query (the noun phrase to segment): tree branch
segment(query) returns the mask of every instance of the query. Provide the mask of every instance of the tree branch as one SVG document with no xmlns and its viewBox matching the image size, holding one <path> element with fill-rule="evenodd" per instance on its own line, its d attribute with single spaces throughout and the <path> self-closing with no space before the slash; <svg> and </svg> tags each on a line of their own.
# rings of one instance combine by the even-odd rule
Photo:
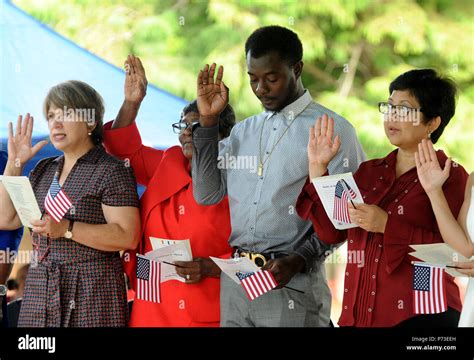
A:
<svg viewBox="0 0 474 360">
<path fill-rule="evenodd" d="M 345 75 L 342 83 L 338 91 L 340 96 L 347 97 L 352 87 L 355 75 L 359 61 L 364 48 L 364 43 L 365 42 L 361 41 L 353 48 L 350 60 L 348 66 L 348 71 Z"/>
<path fill-rule="evenodd" d="M 304 68 L 307 72 L 317 79 L 321 80 L 326 83 L 331 85 L 335 85 L 337 84 L 336 80 L 327 73 L 320 69 L 316 66 L 314 64 L 306 63 L 305 62 Z"/>
</svg>

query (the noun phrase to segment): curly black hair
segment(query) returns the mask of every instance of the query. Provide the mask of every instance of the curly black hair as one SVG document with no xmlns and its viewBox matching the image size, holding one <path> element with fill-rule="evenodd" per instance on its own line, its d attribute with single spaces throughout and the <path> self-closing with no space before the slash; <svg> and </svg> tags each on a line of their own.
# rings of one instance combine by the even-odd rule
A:
<svg viewBox="0 0 474 360">
<path fill-rule="evenodd" d="M 258 58 L 272 52 L 276 52 L 280 57 L 284 61 L 290 66 L 302 60 L 303 56 L 303 47 L 298 35 L 289 29 L 279 26 L 273 25 L 271 26 L 262 27 L 256 30 L 250 35 L 245 44 L 245 51 L 246 57 L 250 50 L 252 58 Z"/>
</svg>

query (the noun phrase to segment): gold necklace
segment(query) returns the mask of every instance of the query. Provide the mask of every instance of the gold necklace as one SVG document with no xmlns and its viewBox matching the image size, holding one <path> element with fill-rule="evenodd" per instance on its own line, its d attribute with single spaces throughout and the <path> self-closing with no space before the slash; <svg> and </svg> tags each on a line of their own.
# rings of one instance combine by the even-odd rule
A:
<svg viewBox="0 0 474 360">
<path fill-rule="evenodd" d="M 263 160 L 262 147 L 262 143 L 263 131 L 265 124 L 266 120 L 272 117 L 272 116 L 276 114 L 274 112 L 271 116 L 267 116 L 264 120 L 262 126 L 260 135 L 259 148 L 259 163 L 257 173 L 258 177 L 263 175 L 263 167 L 265 163 L 270 157 L 273 152 L 273 151 L 282 138 L 284 136 L 295 120 L 296 119 L 292 119 L 290 123 L 274 145 L 268 154 L 267 158 Z"/>
</svg>

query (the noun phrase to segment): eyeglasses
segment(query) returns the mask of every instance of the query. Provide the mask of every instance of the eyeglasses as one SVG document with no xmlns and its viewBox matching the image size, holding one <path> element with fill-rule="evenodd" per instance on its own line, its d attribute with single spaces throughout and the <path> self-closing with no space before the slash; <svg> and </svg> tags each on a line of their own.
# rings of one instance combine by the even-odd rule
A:
<svg viewBox="0 0 474 360">
<path fill-rule="evenodd" d="M 174 133 L 177 134 L 181 134 L 189 127 L 191 127 L 191 130 L 196 124 L 200 123 L 197 121 L 189 123 L 184 121 L 180 121 L 176 123 L 174 123 L 172 124 L 172 128 Z"/>
<path fill-rule="evenodd" d="M 405 118 L 409 116 L 412 112 L 422 112 L 422 108 L 412 108 L 402 105 L 393 105 L 386 102 L 379 102 L 378 104 L 379 112 L 386 115 L 391 114 L 395 114 L 400 118 Z"/>
</svg>

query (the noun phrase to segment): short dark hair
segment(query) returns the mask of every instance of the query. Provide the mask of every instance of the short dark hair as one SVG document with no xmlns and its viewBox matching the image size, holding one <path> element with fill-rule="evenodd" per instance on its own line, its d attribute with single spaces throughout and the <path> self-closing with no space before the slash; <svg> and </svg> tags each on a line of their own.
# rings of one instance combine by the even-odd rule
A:
<svg viewBox="0 0 474 360">
<path fill-rule="evenodd" d="M 439 138 L 455 113 L 457 89 L 456 85 L 453 80 L 442 76 L 432 69 L 419 69 L 409 71 L 402 74 L 392 81 L 389 87 L 390 94 L 395 90 L 408 91 L 415 97 L 420 104 L 423 117 L 423 123 L 427 123 L 430 120 L 438 116 L 442 119 L 438 128 L 430 136 L 432 142 L 436 143 Z"/>
<path fill-rule="evenodd" d="M 235 119 L 236 119 L 234 111 L 231 105 L 228 103 L 220 115 L 219 120 L 219 131 L 222 137 L 225 138 L 229 136 L 232 129 L 235 124 Z M 182 117 L 190 112 L 194 112 L 199 114 L 199 112 L 197 104 L 197 100 L 194 100 L 183 108 L 182 113 Z"/>
<path fill-rule="evenodd" d="M 270 26 L 262 27 L 256 30 L 250 35 L 245 44 L 245 51 L 246 57 L 249 51 L 251 51 L 251 57 L 258 58 L 272 52 L 276 52 L 279 56 L 291 66 L 303 59 L 303 47 L 301 42 L 296 33 L 284 27 L 272 25 Z"/>
<path fill-rule="evenodd" d="M 103 123 L 104 111 L 104 103 L 100 94 L 92 87 L 85 82 L 74 80 L 70 80 L 52 87 L 49 91 L 45 99 L 43 109 L 46 119 L 48 119 L 48 113 L 52 104 L 61 109 L 66 108 L 80 111 L 86 115 L 92 114 L 91 119 L 87 116 L 82 120 L 91 125 L 96 125 L 91 133 L 91 138 L 94 145 L 102 144 L 104 136 Z"/>
</svg>

